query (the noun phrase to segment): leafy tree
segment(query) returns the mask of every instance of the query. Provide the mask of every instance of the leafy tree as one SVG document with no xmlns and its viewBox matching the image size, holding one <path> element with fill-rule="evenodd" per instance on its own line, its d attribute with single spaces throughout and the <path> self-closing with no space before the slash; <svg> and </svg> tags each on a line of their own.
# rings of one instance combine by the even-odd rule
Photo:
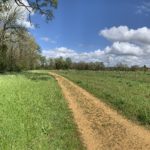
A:
<svg viewBox="0 0 150 150">
<path fill-rule="evenodd" d="M 56 0 L 14 0 L 14 2 L 18 5 L 16 6 L 23 7 L 29 12 L 29 18 L 30 20 L 30 16 L 32 12 L 38 13 L 42 15 L 43 16 L 45 16 L 47 21 L 51 20 L 54 16 L 53 15 L 53 10 L 57 8 L 58 1 Z M 2 8 L 2 4 L 3 4 L 12 0 L 1 0 L 0 5 L 0 12 Z"/>
<path fill-rule="evenodd" d="M 72 67 L 72 62 L 71 58 L 67 57 L 69 58 L 66 58 L 65 63 L 66 61 L 66 69 L 71 69 Z"/>
<path fill-rule="evenodd" d="M 119 63 L 115 66 L 116 70 L 123 71 L 127 71 L 129 67 L 128 66 L 127 64 Z"/>
<path fill-rule="evenodd" d="M 56 69 L 55 62 L 55 60 L 51 58 L 50 57 L 47 61 L 48 67 L 48 69 Z"/>
<path fill-rule="evenodd" d="M 138 65 L 135 65 L 131 66 L 131 71 L 138 71 L 140 67 Z"/>
<path fill-rule="evenodd" d="M 144 72 L 147 72 L 148 70 L 148 68 L 145 64 L 143 67 Z"/>
<path fill-rule="evenodd" d="M 61 57 L 57 58 L 55 60 L 56 69 L 65 69 L 65 60 Z"/>
<path fill-rule="evenodd" d="M 94 70 L 102 70 L 106 67 L 105 66 L 103 62 L 95 62 L 94 65 L 94 67 L 95 65 Z"/>
<path fill-rule="evenodd" d="M 6 56 L 8 49 L 8 43 L 12 42 L 14 43 L 16 42 L 16 38 L 17 34 L 19 34 L 23 32 L 21 31 L 26 29 L 25 28 L 19 25 L 18 26 L 17 20 L 20 19 L 20 11 L 17 7 L 13 9 L 9 2 L 5 2 L 2 6 L 3 6 L 0 10 L 0 41 L 0 70 L 2 71 L 6 69 Z"/>
<path fill-rule="evenodd" d="M 40 56 L 40 64 L 42 68 L 45 68 L 47 61 L 46 63 L 46 58 L 44 56 Z"/>
</svg>

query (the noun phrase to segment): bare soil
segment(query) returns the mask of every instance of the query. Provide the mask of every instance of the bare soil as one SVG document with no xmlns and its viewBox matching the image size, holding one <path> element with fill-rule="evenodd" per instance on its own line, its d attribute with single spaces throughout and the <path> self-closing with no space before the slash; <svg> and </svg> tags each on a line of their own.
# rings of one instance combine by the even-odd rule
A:
<svg viewBox="0 0 150 150">
<path fill-rule="evenodd" d="M 76 123 L 83 142 L 87 150 L 150 150 L 150 131 L 145 129 L 144 127 L 139 126 L 132 122 L 126 119 L 108 106 L 100 100 L 80 87 L 76 85 L 67 79 L 61 76 L 54 73 L 50 73 L 50 75 L 54 76 L 62 90 L 63 93 L 73 114 L 75 122 Z"/>
</svg>

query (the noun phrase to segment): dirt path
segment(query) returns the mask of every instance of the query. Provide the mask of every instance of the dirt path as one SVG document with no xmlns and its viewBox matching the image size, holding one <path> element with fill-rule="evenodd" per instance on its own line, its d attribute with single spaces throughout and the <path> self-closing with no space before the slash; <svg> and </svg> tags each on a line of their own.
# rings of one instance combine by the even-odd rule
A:
<svg viewBox="0 0 150 150">
<path fill-rule="evenodd" d="M 54 76 L 61 88 L 64 95 L 68 102 L 70 108 L 73 113 L 74 118 L 84 143 L 87 148 L 87 150 L 150 150 L 150 131 L 147 130 L 125 119 L 114 110 L 111 109 L 105 104 L 96 98 L 80 87 L 76 85 L 67 79 L 54 73 L 49 73 L 53 76 Z"/>
</svg>

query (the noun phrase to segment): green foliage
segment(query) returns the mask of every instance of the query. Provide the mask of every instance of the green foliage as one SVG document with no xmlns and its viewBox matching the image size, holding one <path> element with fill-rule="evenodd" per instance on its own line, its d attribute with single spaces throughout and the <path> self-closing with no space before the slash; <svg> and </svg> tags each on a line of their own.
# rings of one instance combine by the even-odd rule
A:
<svg viewBox="0 0 150 150">
<path fill-rule="evenodd" d="M 85 70 L 104 70 L 105 68 L 105 66 L 103 62 L 74 62 L 70 59 L 72 58 L 67 57 L 69 58 L 58 57 L 60 58 L 50 58 L 46 59 L 45 57 L 41 57 L 44 59 L 44 66 L 41 60 L 41 68 L 45 67 L 43 68 L 46 69 L 59 69 L 57 70 L 62 69 L 64 70 L 69 69 Z"/>
<path fill-rule="evenodd" d="M 76 126 L 74 125 L 71 113 L 68 108 L 67 104 L 63 97 L 59 88 L 56 81 L 45 72 L 41 71 L 36 72 L 25 72 L 21 74 L 10 74 L 0 75 L 0 150 L 25 150 L 29 149 L 36 150 L 80 150 L 84 149 L 79 139 L 80 139 L 78 134 L 76 131 Z"/>
<path fill-rule="evenodd" d="M 101 99 L 108 104 L 116 109 L 123 114 L 128 118 L 144 125 L 148 127 L 150 127 L 150 72 L 130 72 L 106 71 L 96 71 L 98 72 L 92 71 L 58 71 L 56 72 L 68 78 L 96 96 Z"/>
<path fill-rule="evenodd" d="M 26 31 L 22 31 L 22 35 L 17 35 L 17 42 L 14 43 L 10 42 L 5 42 L 5 44 L 1 46 L 0 47 L 0 71 L 19 71 L 24 70 L 35 69 L 39 64 L 39 59 L 40 61 L 39 55 L 40 57 L 39 47 L 32 36 L 27 33 Z"/>
<path fill-rule="evenodd" d="M 56 69 L 63 69 L 64 68 L 64 64 L 65 62 L 63 58 L 61 56 L 60 58 L 57 58 L 55 59 L 55 63 Z"/>
<path fill-rule="evenodd" d="M 28 33 L 26 28 L 22 25 L 18 24 L 18 20 L 22 20 L 22 19 L 24 12 L 19 9 L 20 6 L 25 7 L 30 13 L 30 11 L 32 7 L 35 11 L 39 11 L 45 13 L 42 15 L 46 15 L 50 19 L 48 15 L 51 11 L 51 8 L 55 8 L 57 4 L 57 0 L 52 0 L 38 1 L 40 0 L 34 1 L 28 1 L 29 5 L 30 6 L 25 6 L 28 5 L 24 3 L 24 1 L 17 0 L 13 1 L 18 5 L 12 7 L 12 1 L 8 0 L 2 1 L 0 1 L 0 71 L 18 71 L 32 69 L 38 68 L 36 67 L 40 65 L 40 53 L 39 49 L 40 49 L 38 45 L 32 36 Z M 34 5 L 33 7 L 34 3 L 38 3 L 35 6 Z"/>
</svg>

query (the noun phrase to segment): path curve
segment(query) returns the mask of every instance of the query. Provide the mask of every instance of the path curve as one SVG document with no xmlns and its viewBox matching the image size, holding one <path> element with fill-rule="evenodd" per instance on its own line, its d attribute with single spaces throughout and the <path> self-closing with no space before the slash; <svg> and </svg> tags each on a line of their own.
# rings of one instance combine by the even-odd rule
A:
<svg viewBox="0 0 150 150">
<path fill-rule="evenodd" d="M 114 110 L 113 110 L 108 106 L 88 92 L 67 79 L 57 74 L 50 72 L 50 76 L 51 74 L 57 81 L 62 90 L 63 93 L 73 114 L 75 121 L 77 125 L 82 138 L 87 150 L 150 150 L 150 131 L 143 128 L 131 122 L 120 115 Z"/>
</svg>

